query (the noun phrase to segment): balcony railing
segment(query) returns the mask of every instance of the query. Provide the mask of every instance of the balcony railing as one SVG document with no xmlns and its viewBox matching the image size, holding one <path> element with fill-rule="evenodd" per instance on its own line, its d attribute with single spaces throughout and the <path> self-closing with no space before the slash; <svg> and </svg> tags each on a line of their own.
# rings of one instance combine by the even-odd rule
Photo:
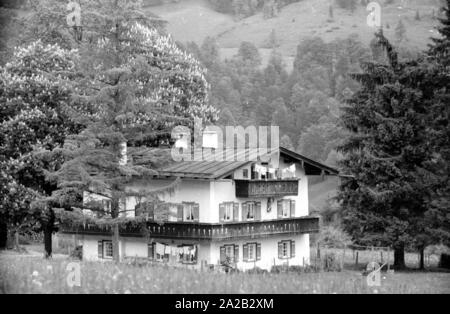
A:
<svg viewBox="0 0 450 314">
<path fill-rule="evenodd" d="M 298 188 L 299 186 L 298 179 L 294 179 L 276 180 L 271 179 L 267 180 L 235 180 L 236 192 L 236 197 L 240 198 L 263 197 L 271 197 L 294 196 L 298 196 Z"/>
<path fill-rule="evenodd" d="M 153 222 L 147 222 L 147 231 L 151 238 L 186 239 L 187 240 L 222 240 L 263 238 L 268 236 L 277 235 L 293 235 L 300 234 L 315 233 L 319 231 L 319 218 L 307 216 L 306 217 L 277 220 L 220 224 L 188 223 L 170 222 L 160 225 Z M 95 225 L 87 225 L 83 227 L 63 228 L 62 233 L 93 235 L 111 235 L 111 230 L 107 228 L 100 228 Z M 129 227 L 120 229 L 120 235 L 126 237 L 138 237 L 144 233 L 141 227 Z"/>
</svg>

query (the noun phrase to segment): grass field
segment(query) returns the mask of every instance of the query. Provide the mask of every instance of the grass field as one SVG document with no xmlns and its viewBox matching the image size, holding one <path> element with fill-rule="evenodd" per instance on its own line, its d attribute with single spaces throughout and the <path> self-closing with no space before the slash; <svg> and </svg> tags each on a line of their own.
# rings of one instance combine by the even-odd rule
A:
<svg viewBox="0 0 450 314">
<path fill-rule="evenodd" d="M 280 46 L 278 50 L 282 55 L 287 69 L 291 70 L 297 46 L 302 39 L 309 37 L 317 36 L 328 42 L 338 38 L 345 38 L 352 34 L 357 34 L 365 44 L 369 44 L 373 37 L 374 29 L 367 26 L 367 17 L 368 13 L 364 7 L 358 6 L 357 10 L 352 14 L 347 10 L 340 9 L 334 6 L 334 19 L 329 18 L 329 6 L 335 0 L 305 0 L 285 6 L 277 17 L 270 19 L 264 19 L 262 13 L 237 21 L 232 16 L 219 13 L 213 10 L 205 0 L 184 0 L 180 2 L 153 7 L 147 9 L 168 21 L 168 30 L 176 40 L 183 42 L 193 41 L 199 44 L 208 36 L 217 37 L 223 59 L 233 57 L 242 41 L 250 41 L 259 46 L 264 66 L 270 58 L 270 49 L 265 49 L 266 42 L 272 30 L 276 32 Z M 387 39 L 393 40 L 396 26 L 401 18 L 406 27 L 406 40 L 401 44 L 406 47 L 421 50 L 426 48 L 430 37 L 437 35 L 433 28 L 438 22 L 432 18 L 432 11 L 438 9 L 421 0 L 402 1 L 398 0 L 390 5 L 382 4 L 382 22 Z M 419 21 L 414 18 L 418 10 L 421 17 Z"/>
<path fill-rule="evenodd" d="M 310 273 L 252 274 L 239 273 L 235 274 L 226 274 L 215 272 L 200 272 L 183 269 L 175 269 L 162 266 L 147 266 L 141 267 L 122 264 L 86 262 L 81 262 L 81 287 L 69 287 L 66 282 L 70 272 L 66 269 L 70 260 L 61 256 L 49 261 L 34 255 L 21 255 L 10 252 L 2 252 L 0 256 L 0 293 L 139 293 L 179 293 L 183 294 L 232 293 L 242 294 L 255 293 L 270 294 L 274 293 L 287 294 L 293 293 L 306 294 L 322 293 L 329 294 L 348 294 L 399 293 L 403 294 L 416 293 L 450 293 L 450 273 L 439 273 L 435 272 L 419 273 L 414 272 L 389 274 L 382 274 L 381 287 L 369 287 L 366 282 L 366 278 L 357 271 Z"/>
</svg>

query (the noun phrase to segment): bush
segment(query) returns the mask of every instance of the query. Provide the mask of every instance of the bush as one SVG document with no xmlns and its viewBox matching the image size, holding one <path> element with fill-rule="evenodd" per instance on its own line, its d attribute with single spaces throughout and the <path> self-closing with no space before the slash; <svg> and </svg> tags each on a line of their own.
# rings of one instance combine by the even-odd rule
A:
<svg viewBox="0 0 450 314">
<path fill-rule="evenodd" d="M 334 253 L 326 253 L 323 259 L 323 270 L 329 272 L 333 272 L 337 271 L 339 272 L 342 270 L 341 265 L 341 264 Z"/>
<path fill-rule="evenodd" d="M 246 271 L 247 274 L 266 274 L 269 272 L 266 270 L 264 270 L 258 267 L 256 267 L 252 269 Z"/>
<path fill-rule="evenodd" d="M 83 259 L 83 246 L 79 245 L 81 246 L 78 246 L 71 252 L 70 257 L 74 259 L 81 260 Z"/>
<path fill-rule="evenodd" d="M 320 272 L 320 271 L 319 267 L 316 267 L 312 265 L 302 266 L 287 266 L 280 265 L 276 266 L 273 266 L 270 271 L 270 272 L 275 274 L 286 273 L 315 273 Z"/>
<path fill-rule="evenodd" d="M 439 267 L 447 269 L 450 269 L 450 254 L 442 254 L 440 260 Z"/>
<path fill-rule="evenodd" d="M 322 226 L 319 235 L 318 239 L 318 243 L 323 246 L 332 247 L 336 247 L 336 248 L 348 246 L 352 243 L 350 236 L 340 228 L 336 226 Z"/>
</svg>

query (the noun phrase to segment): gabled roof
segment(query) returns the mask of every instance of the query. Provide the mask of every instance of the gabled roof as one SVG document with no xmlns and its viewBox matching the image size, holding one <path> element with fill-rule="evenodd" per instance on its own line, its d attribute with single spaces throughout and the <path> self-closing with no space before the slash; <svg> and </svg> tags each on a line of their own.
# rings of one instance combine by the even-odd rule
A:
<svg viewBox="0 0 450 314">
<path fill-rule="evenodd" d="M 280 147 L 280 154 L 287 157 L 291 158 L 297 162 L 300 162 L 304 167 L 306 175 L 323 175 L 321 174 L 330 175 L 338 175 L 339 171 L 322 163 L 315 161 L 295 152 L 282 147 Z"/>
<path fill-rule="evenodd" d="M 251 163 L 251 161 L 240 162 L 236 161 L 182 161 L 184 162 L 179 162 L 167 167 L 163 168 L 158 171 L 160 176 L 173 176 L 189 178 L 210 179 L 219 179 L 227 176 L 232 173 L 236 170 L 246 165 Z"/>
<path fill-rule="evenodd" d="M 200 179 L 220 179 L 228 176 L 238 169 L 254 162 L 249 160 L 247 161 L 188 161 L 176 162 L 168 166 L 160 168 L 158 171 L 160 176 L 189 178 Z M 308 158 L 282 147 L 279 148 L 281 149 L 268 152 L 268 154 L 278 153 L 279 151 L 281 157 L 301 164 L 305 170 L 306 175 L 319 175 L 323 174 L 328 175 L 338 175 L 338 171 L 321 163 L 312 160 Z M 248 154 L 252 151 L 246 150 L 244 154 Z"/>
</svg>

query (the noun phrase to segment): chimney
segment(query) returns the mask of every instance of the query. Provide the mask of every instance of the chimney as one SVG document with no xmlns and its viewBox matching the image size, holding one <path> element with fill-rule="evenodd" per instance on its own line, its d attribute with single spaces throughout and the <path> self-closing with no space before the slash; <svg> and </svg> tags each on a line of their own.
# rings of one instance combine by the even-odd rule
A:
<svg viewBox="0 0 450 314">
<path fill-rule="evenodd" d="M 175 148 L 187 150 L 189 145 L 188 146 L 189 136 L 191 134 L 187 133 L 181 132 L 177 134 L 177 138 L 178 137 L 175 143 Z"/>
<path fill-rule="evenodd" d="M 217 132 L 213 131 L 206 131 L 202 133 L 204 134 L 203 135 L 202 148 L 211 149 L 218 149 L 218 136 Z"/>
</svg>

